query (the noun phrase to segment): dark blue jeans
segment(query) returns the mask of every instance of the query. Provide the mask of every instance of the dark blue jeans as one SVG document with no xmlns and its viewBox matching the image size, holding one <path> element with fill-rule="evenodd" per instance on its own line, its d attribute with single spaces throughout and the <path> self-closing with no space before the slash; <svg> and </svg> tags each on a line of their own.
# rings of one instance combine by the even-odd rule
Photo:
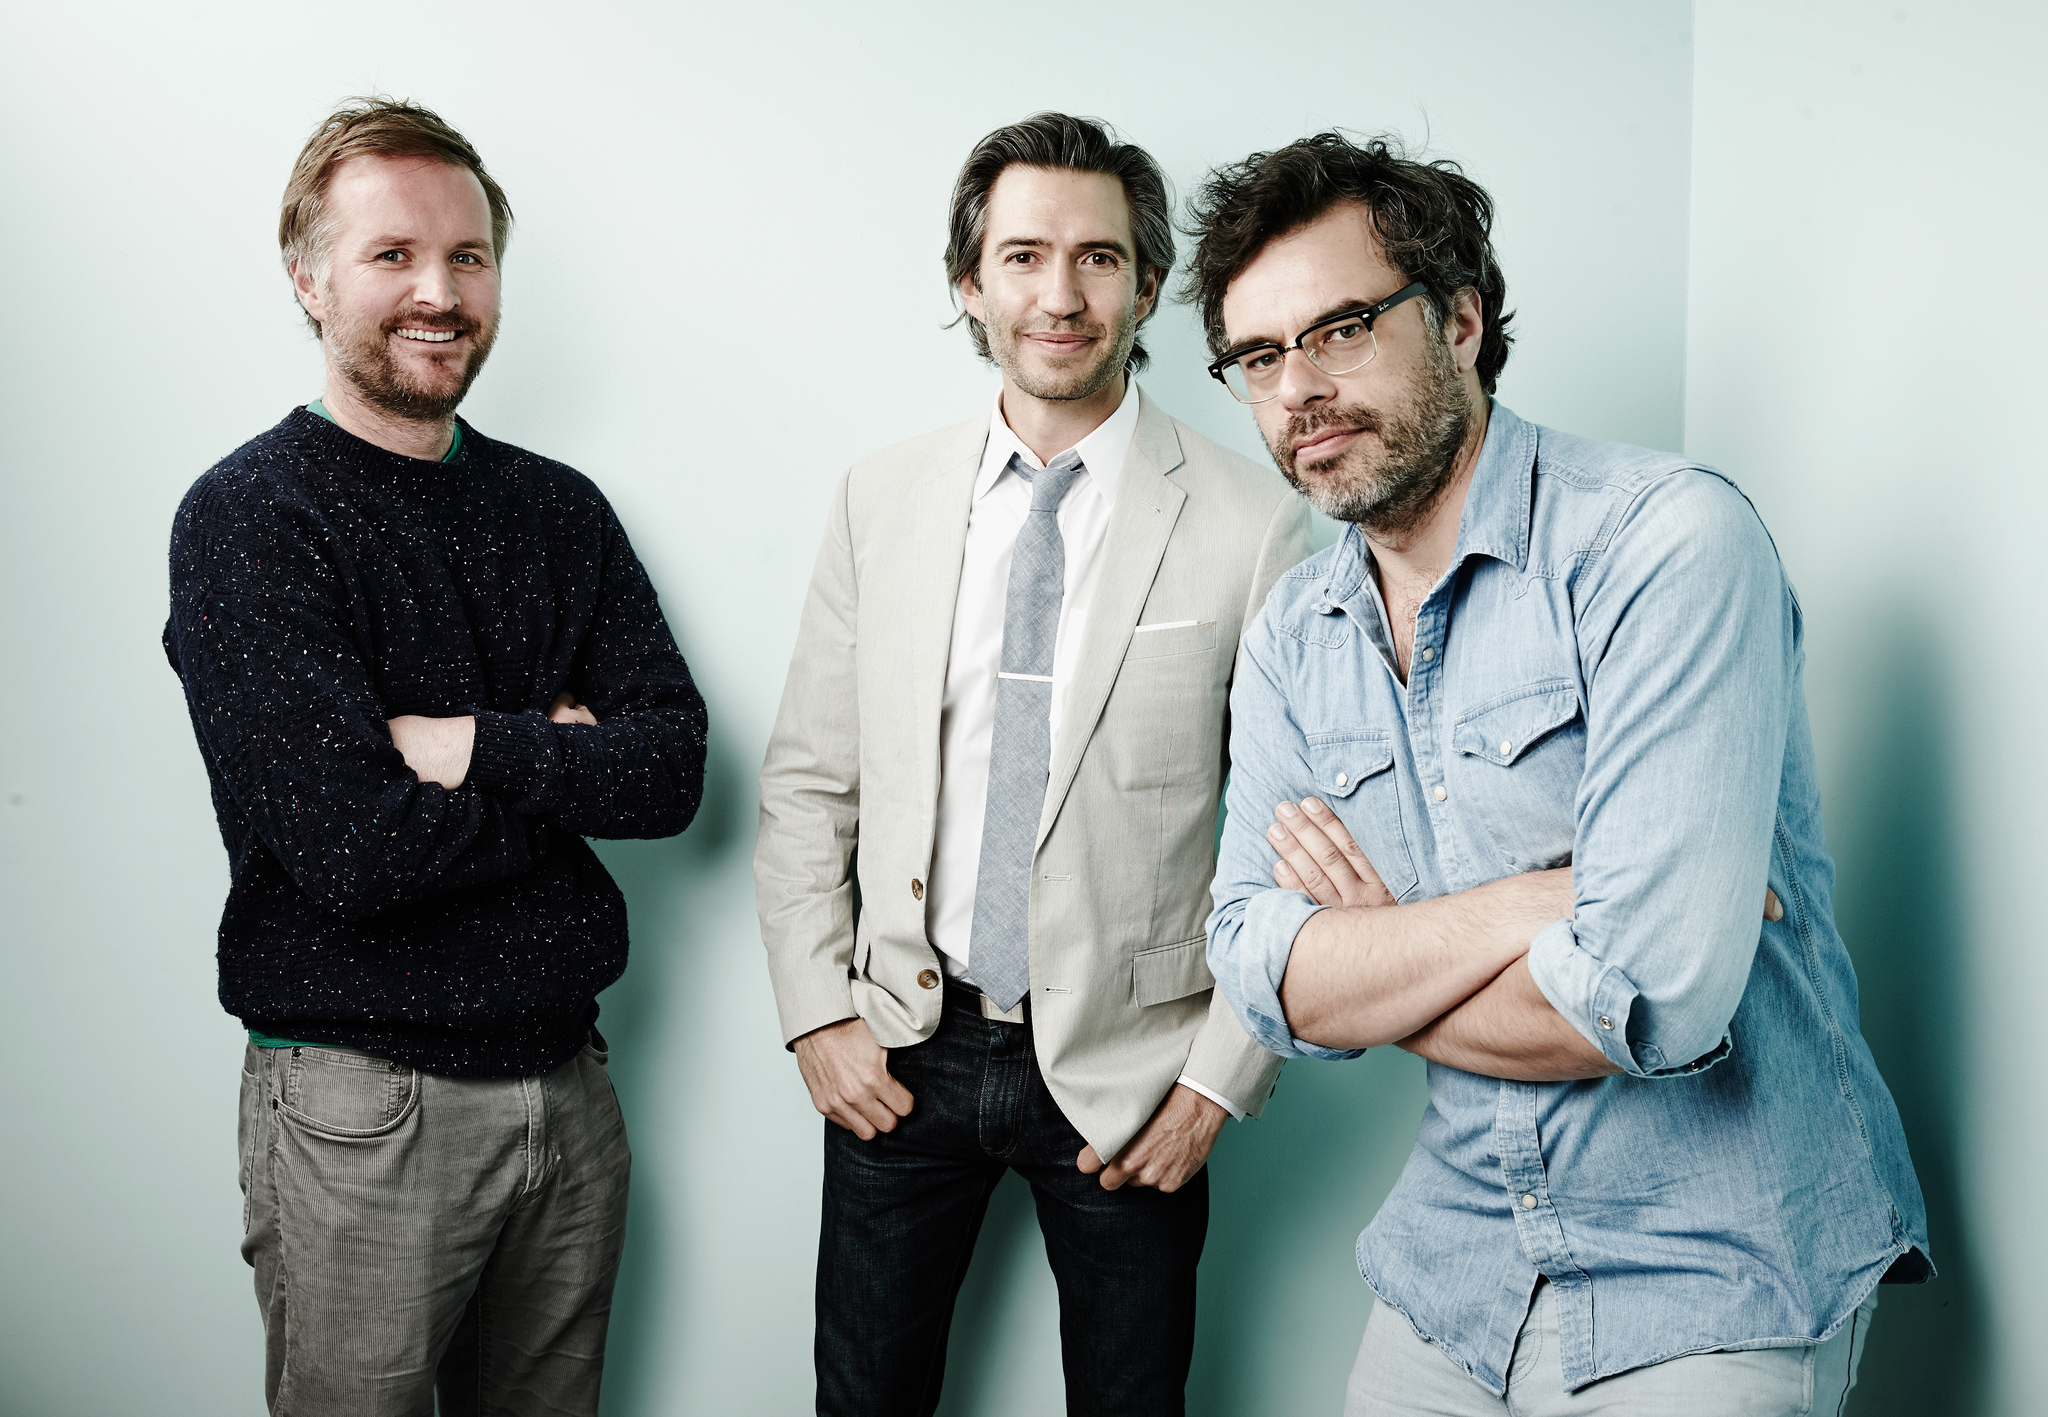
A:
<svg viewBox="0 0 2048 1417">
<path fill-rule="evenodd" d="M 1007 1168 L 1028 1180 L 1058 1291 L 1068 1413 L 1080 1417 L 1151 1417 L 1182 1413 L 1193 1344 L 1197 1268 L 1209 1218 L 1206 1168 L 1172 1195 L 1133 1185 L 1111 1192 L 1075 1167 L 1085 1142 L 1055 1104 L 1038 1070 L 1030 1026 L 985 1019 L 974 994 L 949 985 L 943 1018 L 932 1039 L 889 1053 L 889 1069 L 916 1100 L 896 1129 L 867 1142 L 826 1121 L 823 1208 L 816 1293 L 817 1412 L 835 1417 L 929 1417 L 938 1407 L 952 1313 L 990 1197 Z"/>
</svg>

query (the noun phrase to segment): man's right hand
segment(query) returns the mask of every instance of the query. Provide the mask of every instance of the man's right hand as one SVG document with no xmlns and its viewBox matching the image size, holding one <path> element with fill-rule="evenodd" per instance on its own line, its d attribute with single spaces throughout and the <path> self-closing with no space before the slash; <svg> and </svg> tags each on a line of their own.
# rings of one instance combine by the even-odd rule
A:
<svg viewBox="0 0 2048 1417">
<path fill-rule="evenodd" d="M 887 1070 L 887 1050 L 876 1043 L 866 1021 L 857 1017 L 817 1029 L 796 1039 L 793 1048 L 817 1112 L 865 1140 L 871 1140 L 880 1132 L 892 1131 L 901 1117 L 909 1115 L 915 1099 Z"/>
</svg>

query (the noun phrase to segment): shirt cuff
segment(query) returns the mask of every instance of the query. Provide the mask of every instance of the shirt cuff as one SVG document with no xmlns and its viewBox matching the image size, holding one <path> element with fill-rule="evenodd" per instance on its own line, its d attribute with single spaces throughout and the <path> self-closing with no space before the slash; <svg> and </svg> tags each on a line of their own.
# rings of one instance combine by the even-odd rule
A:
<svg viewBox="0 0 2048 1417">
<path fill-rule="evenodd" d="M 1248 896 L 1236 926 L 1227 939 L 1212 936 L 1211 967 L 1219 982 L 1229 979 L 1226 995 L 1237 1009 L 1247 1032 L 1262 1046 L 1279 1056 L 1338 1060 L 1358 1057 L 1363 1050 L 1335 1050 L 1297 1039 L 1290 1032 L 1278 994 L 1296 936 L 1309 917 L 1325 908 L 1303 892 L 1273 888 Z"/>
<path fill-rule="evenodd" d="M 1642 1079 L 1696 1074 L 1729 1054 L 1732 1040 L 1725 1032 L 1718 1046 L 1703 1057 L 1673 1064 L 1655 1042 L 1643 1037 L 1630 1042 L 1630 1019 L 1640 994 L 1623 972 L 1604 963 L 1578 943 L 1571 920 L 1557 920 L 1534 936 L 1527 956 L 1531 977 L 1552 1007 L 1622 1072 Z"/>
<path fill-rule="evenodd" d="M 1177 1080 L 1179 1085 L 1185 1086 L 1222 1107 L 1229 1113 L 1233 1120 L 1245 1121 L 1246 1113 L 1228 1099 L 1217 1092 L 1183 1073 Z"/>
<path fill-rule="evenodd" d="M 464 781 L 483 790 L 516 801 L 529 795 L 554 771 L 559 749 L 550 722 L 536 713 L 512 714 L 479 710 L 473 715 L 475 727 L 470 765 Z"/>
</svg>

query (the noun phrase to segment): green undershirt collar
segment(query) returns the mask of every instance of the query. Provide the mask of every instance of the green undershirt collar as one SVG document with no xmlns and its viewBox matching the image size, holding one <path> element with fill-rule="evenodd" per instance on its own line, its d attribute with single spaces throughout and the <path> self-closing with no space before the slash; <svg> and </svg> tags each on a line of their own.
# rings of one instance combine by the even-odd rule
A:
<svg viewBox="0 0 2048 1417">
<path fill-rule="evenodd" d="M 453 435 L 449 449 L 440 462 L 445 463 L 452 462 L 460 451 L 462 444 L 462 428 L 458 421 L 453 427 Z M 317 398 L 305 406 L 307 411 L 332 423 L 336 422 L 321 400 Z"/>
</svg>

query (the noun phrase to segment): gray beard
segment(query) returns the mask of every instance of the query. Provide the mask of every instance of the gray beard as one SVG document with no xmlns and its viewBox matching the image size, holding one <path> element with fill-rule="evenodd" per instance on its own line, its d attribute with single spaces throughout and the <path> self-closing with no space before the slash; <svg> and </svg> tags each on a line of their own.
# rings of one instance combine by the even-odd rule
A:
<svg viewBox="0 0 2048 1417">
<path fill-rule="evenodd" d="M 1429 339 L 1427 367 L 1411 382 L 1406 399 L 1399 406 L 1385 411 L 1360 406 L 1324 407 L 1293 417 L 1268 446 L 1288 482 L 1326 517 L 1356 524 L 1380 539 L 1398 539 L 1420 524 L 1447 486 L 1469 426 L 1473 402 L 1459 375 L 1447 341 L 1438 332 Z M 1335 467 L 1320 467 L 1306 476 L 1299 470 L 1291 448 L 1302 435 L 1331 426 L 1363 429 L 1369 435 L 1341 454 Z"/>
<path fill-rule="evenodd" d="M 1022 337 L 1017 332 L 985 326 L 991 352 L 998 365 L 1023 394 L 1049 401 L 1076 401 L 1094 396 L 1125 371 L 1136 339 L 1137 322 L 1134 310 L 1127 308 L 1121 315 L 1106 348 L 1096 364 L 1051 382 L 1025 370 L 1018 355 Z"/>
</svg>

